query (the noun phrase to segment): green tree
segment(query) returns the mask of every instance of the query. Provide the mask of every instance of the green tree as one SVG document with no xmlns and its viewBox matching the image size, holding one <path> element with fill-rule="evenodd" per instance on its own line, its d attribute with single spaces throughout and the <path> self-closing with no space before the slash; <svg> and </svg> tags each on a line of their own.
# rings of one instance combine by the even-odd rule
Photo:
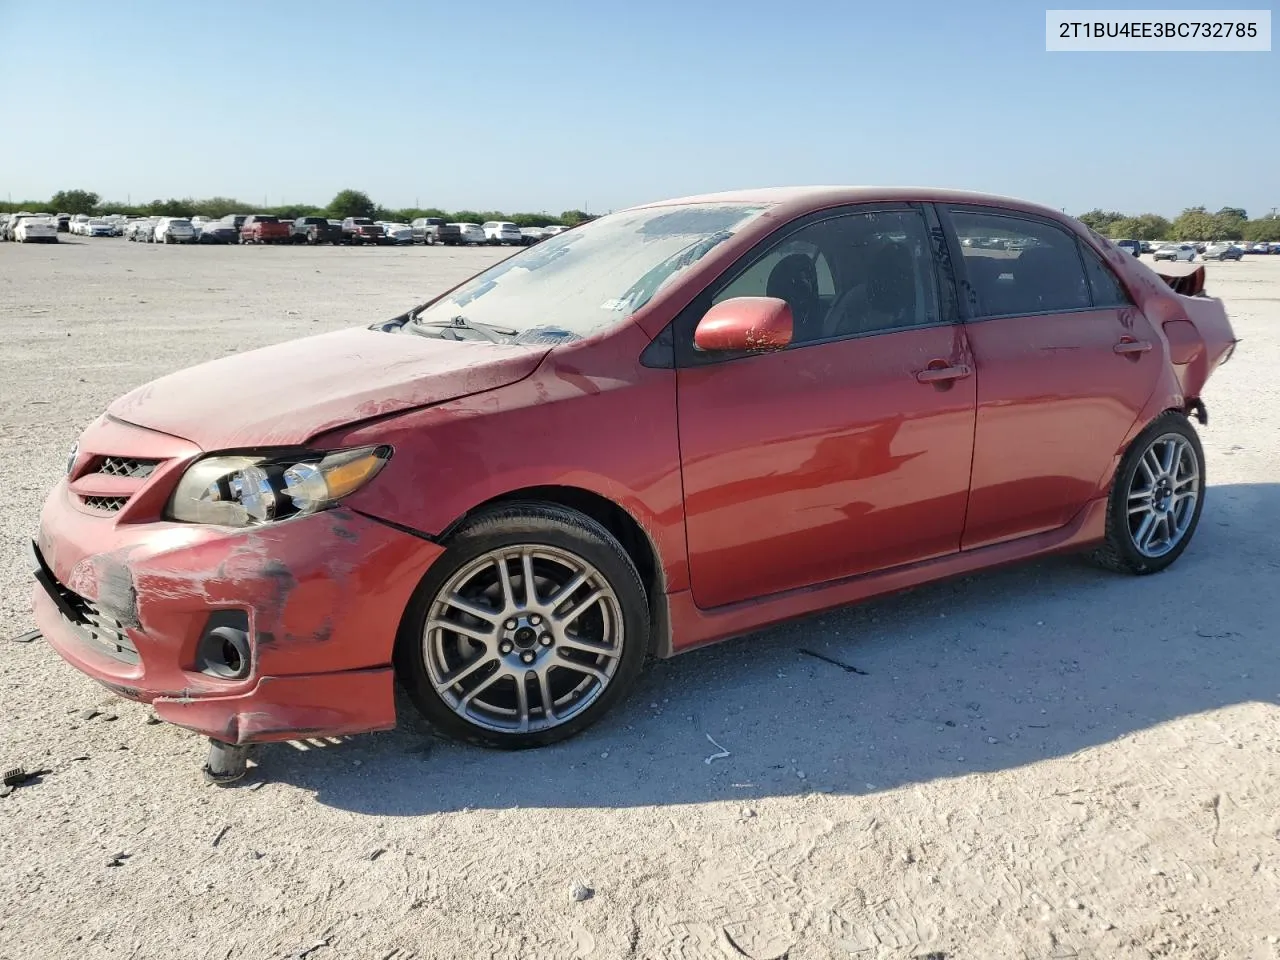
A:
<svg viewBox="0 0 1280 960">
<path fill-rule="evenodd" d="M 328 207 L 328 215 L 335 218 L 358 217 L 365 217 L 372 218 L 379 208 L 366 193 L 351 189 L 341 191 L 333 198 Z"/>
<path fill-rule="evenodd" d="M 1248 217 L 1244 208 L 1240 208 L 1224 207 L 1219 210 L 1216 215 L 1222 217 L 1231 217 L 1243 221 L 1247 221 Z"/>
<path fill-rule="evenodd" d="M 1079 216 L 1079 220 L 1100 234 L 1111 236 L 1110 228 L 1115 222 L 1125 219 L 1123 214 L 1113 211 L 1108 213 L 1097 208 Z"/>
<path fill-rule="evenodd" d="M 1171 224 L 1171 239 L 1182 241 L 1191 240 L 1206 240 L 1213 239 L 1213 234 L 1217 225 L 1213 215 L 1208 213 L 1204 206 L 1185 209 Z"/>
<path fill-rule="evenodd" d="M 97 211 L 101 196 L 93 191 L 77 190 L 57 191 L 52 197 L 49 202 L 53 212 L 90 215 Z"/>
<path fill-rule="evenodd" d="M 559 219 L 562 224 L 570 226 L 574 226 L 595 219 L 593 215 L 581 210 L 568 210 L 561 213 Z"/>
<path fill-rule="evenodd" d="M 1246 222 L 1244 226 L 1242 239 L 1255 242 L 1262 241 L 1280 243 L 1280 218 L 1268 216 L 1260 219 Z"/>
<path fill-rule="evenodd" d="M 1170 236 L 1171 225 L 1169 220 L 1162 216 L 1150 213 L 1146 213 L 1133 218 L 1136 223 L 1134 238 L 1141 240 L 1159 240 Z"/>
</svg>

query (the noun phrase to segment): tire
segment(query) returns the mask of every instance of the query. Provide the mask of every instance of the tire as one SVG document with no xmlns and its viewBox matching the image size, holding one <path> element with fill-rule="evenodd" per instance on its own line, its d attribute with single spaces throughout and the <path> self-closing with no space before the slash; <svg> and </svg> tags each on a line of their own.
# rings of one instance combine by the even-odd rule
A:
<svg viewBox="0 0 1280 960">
<path fill-rule="evenodd" d="M 490 509 L 469 520 L 449 539 L 448 548 L 421 581 L 402 619 L 395 652 L 396 673 L 416 707 L 438 734 L 498 749 L 524 749 L 552 744 L 574 736 L 598 720 L 626 695 L 639 675 L 648 650 L 650 624 L 646 592 L 633 562 L 613 534 L 594 520 L 559 505 L 537 502 L 514 502 Z M 534 602 L 525 594 L 525 559 L 534 573 Z M 497 557 L 501 557 L 509 593 L 500 588 Z M 438 625 L 451 622 L 469 628 L 466 635 Z M 471 601 L 465 609 L 445 600 L 449 596 Z M 574 589 L 562 602 L 556 599 L 566 586 Z M 552 707 L 549 721 L 545 705 L 549 697 Z"/>
<path fill-rule="evenodd" d="M 1097 564 L 1115 572 L 1143 575 L 1160 572 L 1176 561 L 1192 540 L 1198 526 L 1205 499 L 1205 465 L 1203 449 L 1196 431 L 1184 414 L 1170 410 L 1156 419 L 1133 441 L 1121 461 L 1109 496 L 1104 544 L 1091 555 Z M 1161 460 L 1167 463 L 1169 450 L 1174 450 L 1176 461 L 1163 486 L 1159 481 Z M 1138 512 L 1142 507 L 1168 505 L 1168 510 Z M 1148 515 L 1153 519 L 1148 536 L 1143 535 Z M 1167 535 L 1162 541 L 1156 536 L 1163 529 Z M 1188 492 L 1195 498 L 1186 506 Z"/>
</svg>

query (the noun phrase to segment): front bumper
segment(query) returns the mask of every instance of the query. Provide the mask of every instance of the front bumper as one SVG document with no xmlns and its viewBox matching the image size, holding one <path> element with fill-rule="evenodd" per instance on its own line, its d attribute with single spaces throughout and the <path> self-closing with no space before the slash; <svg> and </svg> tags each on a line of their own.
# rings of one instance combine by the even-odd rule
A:
<svg viewBox="0 0 1280 960">
<path fill-rule="evenodd" d="M 63 479 L 48 497 L 31 555 L 36 579 L 33 601 L 37 625 L 52 647 L 73 666 L 122 696 L 151 704 L 163 719 L 220 740 L 236 744 L 387 729 L 395 725 L 391 659 L 400 618 L 424 572 L 443 550 L 440 546 L 340 507 L 310 516 L 242 530 L 162 521 L 139 522 L 138 510 L 123 509 L 119 519 L 87 511 Z M 214 614 L 247 616 L 252 663 L 247 677 L 231 681 L 199 671 L 197 650 Z"/>
</svg>

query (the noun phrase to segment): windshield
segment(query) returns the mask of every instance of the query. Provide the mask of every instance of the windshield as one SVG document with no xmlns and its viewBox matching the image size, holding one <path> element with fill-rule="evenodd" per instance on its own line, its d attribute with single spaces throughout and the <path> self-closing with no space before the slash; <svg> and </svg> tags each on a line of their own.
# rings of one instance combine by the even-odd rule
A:
<svg viewBox="0 0 1280 960">
<path fill-rule="evenodd" d="M 418 314 L 417 324 L 447 324 L 460 315 L 469 323 L 490 325 L 523 333 L 534 328 L 562 331 L 582 337 L 624 319 L 643 307 L 663 286 L 760 215 L 765 207 L 725 203 L 701 203 L 623 211 L 553 236 L 489 269 Z"/>
</svg>

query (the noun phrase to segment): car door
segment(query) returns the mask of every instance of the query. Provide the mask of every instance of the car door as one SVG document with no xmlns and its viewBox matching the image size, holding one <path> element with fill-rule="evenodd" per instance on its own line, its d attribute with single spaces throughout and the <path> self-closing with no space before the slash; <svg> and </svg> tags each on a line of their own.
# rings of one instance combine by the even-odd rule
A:
<svg viewBox="0 0 1280 960">
<path fill-rule="evenodd" d="M 1062 527 L 1093 498 L 1121 443 L 1157 386 L 1161 360 L 1154 332 L 1114 274 L 1092 248 L 1059 224 L 1030 215 L 990 208 L 951 206 L 941 211 L 958 263 L 968 338 L 977 372 L 977 410 L 972 481 L 962 548 L 969 549 Z"/>
<path fill-rule="evenodd" d="M 732 268 L 676 319 L 677 402 L 692 594 L 699 607 L 711 608 L 959 551 L 967 498 L 975 409 L 975 384 L 949 271 L 940 285 L 935 252 L 947 255 L 940 230 L 931 231 L 923 208 L 857 206 L 785 227 Z M 692 346 L 693 329 L 710 305 L 736 296 L 776 296 L 791 304 L 796 330 L 792 345 L 780 352 L 729 356 L 698 353 Z"/>
</svg>

